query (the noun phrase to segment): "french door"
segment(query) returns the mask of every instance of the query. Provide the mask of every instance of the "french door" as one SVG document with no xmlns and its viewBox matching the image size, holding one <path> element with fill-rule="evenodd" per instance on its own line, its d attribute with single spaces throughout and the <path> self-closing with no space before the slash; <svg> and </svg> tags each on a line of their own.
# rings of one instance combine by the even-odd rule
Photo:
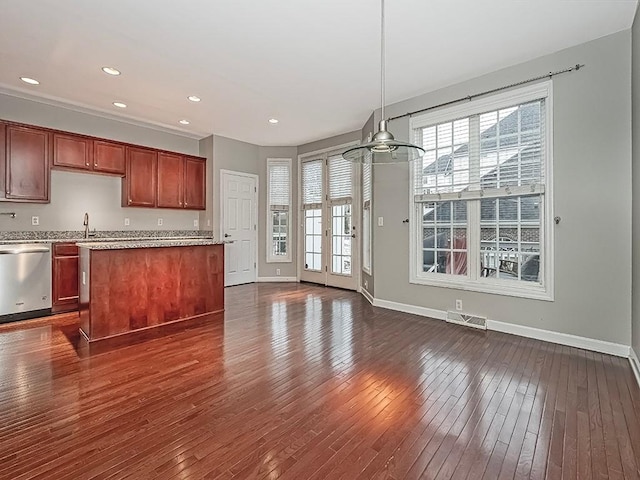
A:
<svg viewBox="0 0 640 480">
<path fill-rule="evenodd" d="M 303 159 L 301 165 L 301 205 L 300 244 L 301 259 L 300 280 L 348 289 L 356 290 L 359 283 L 359 252 L 357 248 L 358 216 L 354 210 L 358 202 L 354 202 L 357 185 L 356 165 L 342 158 L 341 152 L 331 152 Z"/>
</svg>

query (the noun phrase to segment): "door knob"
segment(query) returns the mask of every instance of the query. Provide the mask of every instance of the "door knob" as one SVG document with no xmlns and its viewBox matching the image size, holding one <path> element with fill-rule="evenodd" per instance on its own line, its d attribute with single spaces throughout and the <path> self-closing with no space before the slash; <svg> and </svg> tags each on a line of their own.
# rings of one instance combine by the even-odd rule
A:
<svg viewBox="0 0 640 480">
<path fill-rule="evenodd" d="M 351 235 L 352 238 L 356 238 L 356 234 L 355 233 Z"/>
<path fill-rule="evenodd" d="M 225 238 L 231 237 L 229 236 L 232 236 L 226 233 L 224 235 Z"/>
</svg>

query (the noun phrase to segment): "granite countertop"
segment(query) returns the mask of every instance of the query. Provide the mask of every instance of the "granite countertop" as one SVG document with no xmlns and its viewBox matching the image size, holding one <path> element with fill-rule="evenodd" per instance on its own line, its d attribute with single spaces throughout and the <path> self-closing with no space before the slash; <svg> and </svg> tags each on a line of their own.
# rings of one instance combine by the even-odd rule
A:
<svg viewBox="0 0 640 480">
<path fill-rule="evenodd" d="M 228 243 L 223 241 L 217 241 L 212 238 L 196 239 L 189 239 L 185 238 L 181 239 L 176 238 L 172 239 L 148 239 L 136 240 L 131 239 L 115 241 L 104 241 L 104 240 L 88 242 L 78 242 L 77 246 L 81 248 L 86 248 L 90 250 L 103 250 L 126 249 L 146 248 L 167 247 L 197 246 L 218 245 Z"/>
<path fill-rule="evenodd" d="M 129 242 L 165 240 L 177 241 L 197 239 L 211 240 L 213 236 L 211 231 L 200 231 L 169 230 L 165 231 L 107 231 L 91 232 L 89 238 L 84 238 L 84 232 L 78 231 L 4 232 L 0 232 L 0 244 L 26 244 L 49 243 L 75 243 L 80 242 L 84 243 L 103 242 Z"/>
</svg>

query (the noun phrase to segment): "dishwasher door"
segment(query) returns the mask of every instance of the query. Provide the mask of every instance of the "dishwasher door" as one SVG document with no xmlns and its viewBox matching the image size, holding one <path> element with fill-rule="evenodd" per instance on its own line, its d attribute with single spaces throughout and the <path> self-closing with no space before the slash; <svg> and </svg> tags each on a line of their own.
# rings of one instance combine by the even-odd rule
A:
<svg viewBox="0 0 640 480">
<path fill-rule="evenodd" d="M 17 244 L 7 245 L 0 245 L 0 317 L 8 315 L 21 317 L 28 312 L 50 313 L 52 304 L 51 297 L 52 273 L 51 244 Z"/>
</svg>

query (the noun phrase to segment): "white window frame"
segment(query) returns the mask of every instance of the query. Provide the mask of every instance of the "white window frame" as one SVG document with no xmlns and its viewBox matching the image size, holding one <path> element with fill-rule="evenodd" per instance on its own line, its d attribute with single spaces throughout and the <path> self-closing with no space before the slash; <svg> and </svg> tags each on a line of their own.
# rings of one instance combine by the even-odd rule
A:
<svg viewBox="0 0 640 480">
<path fill-rule="evenodd" d="M 266 263 L 292 263 L 291 249 L 292 215 L 292 158 L 267 158 L 267 189 L 266 214 L 267 218 L 266 239 Z M 270 167 L 273 165 L 286 165 L 289 172 L 289 192 L 286 243 L 286 255 L 273 255 L 273 218 L 270 201 L 271 188 L 270 181 Z"/>
<path fill-rule="evenodd" d="M 362 185 L 361 189 L 362 195 L 362 225 L 361 229 L 362 233 L 362 270 L 369 275 L 372 275 L 372 208 L 373 186 L 373 164 L 369 163 L 370 172 L 369 179 L 370 183 L 369 188 L 370 196 L 369 200 L 364 198 L 365 182 L 364 169 L 365 171 L 365 163 L 363 163 L 360 173 L 362 181 Z M 368 200 L 368 205 L 365 204 Z"/>
<path fill-rule="evenodd" d="M 451 288 L 470 291 L 550 301 L 554 301 L 554 275 L 553 208 L 553 128 L 552 81 L 547 81 L 473 101 L 465 104 L 434 111 L 410 118 L 410 137 L 415 138 L 416 130 L 433 125 L 545 98 L 545 136 L 544 192 L 541 196 L 543 208 L 543 217 L 540 224 L 542 259 L 540 266 L 541 283 L 481 277 L 477 267 L 480 262 L 480 242 L 476 230 L 479 232 L 480 219 L 469 208 L 467 217 L 468 233 L 468 253 L 467 263 L 469 267 L 467 276 L 436 273 L 423 272 L 419 265 L 422 254 L 421 241 L 421 223 L 422 215 L 418 213 L 418 204 L 414 199 L 415 168 L 410 168 L 409 194 L 410 216 L 410 249 L 409 282 L 415 284 Z"/>
</svg>

